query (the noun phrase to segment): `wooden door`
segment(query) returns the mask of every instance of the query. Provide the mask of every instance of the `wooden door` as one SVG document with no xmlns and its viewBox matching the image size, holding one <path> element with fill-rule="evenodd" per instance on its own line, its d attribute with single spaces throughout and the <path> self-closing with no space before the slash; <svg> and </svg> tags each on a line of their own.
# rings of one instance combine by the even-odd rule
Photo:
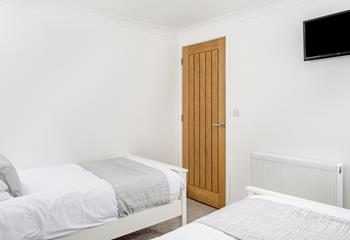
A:
<svg viewBox="0 0 350 240">
<path fill-rule="evenodd" d="M 226 119 L 225 112 L 226 110 L 225 103 L 225 38 L 219 39 L 185 47 L 183 49 L 183 165 L 189 170 L 188 175 L 188 197 L 217 208 L 225 206 L 226 200 L 226 138 L 225 125 Z"/>
</svg>

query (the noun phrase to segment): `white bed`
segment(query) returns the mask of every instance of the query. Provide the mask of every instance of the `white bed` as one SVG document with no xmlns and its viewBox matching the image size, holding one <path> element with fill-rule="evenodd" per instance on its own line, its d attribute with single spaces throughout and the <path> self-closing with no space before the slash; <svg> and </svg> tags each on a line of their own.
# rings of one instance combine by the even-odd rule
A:
<svg viewBox="0 0 350 240">
<path fill-rule="evenodd" d="M 265 195 L 253 195 L 248 198 L 256 198 L 278 203 L 286 204 L 292 206 L 310 210 L 316 212 L 346 219 L 350 221 L 350 210 L 345 209 L 310 201 L 304 199 L 300 199 L 285 195 L 284 195 L 251 187 L 247 189 L 251 192 L 257 190 L 257 192 L 267 194 Z M 191 240 L 195 239 L 208 240 L 238 240 L 222 232 L 211 227 L 207 226 L 203 224 L 194 222 L 178 229 L 174 231 L 155 239 L 156 240 Z"/>
<path fill-rule="evenodd" d="M 327 165 L 308 160 L 271 154 L 261 153 L 252 153 L 251 158 L 251 183 L 255 185 L 246 188 L 249 196 L 247 201 L 260 202 L 262 201 L 270 203 L 266 206 L 276 209 L 283 209 L 281 205 L 304 210 L 308 213 L 311 211 L 317 215 L 321 214 L 321 218 L 323 222 L 328 223 L 327 216 L 335 217 L 346 221 L 347 225 L 346 229 L 350 229 L 350 210 L 342 208 L 343 204 L 343 168 L 342 164 L 332 165 Z M 247 209 L 243 209 L 237 216 L 237 211 L 232 212 L 235 208 L 229 206 L 219 211 L 218 215 L 215 213 L 202 219 L 214 219 L 217 225 L 206 225 L 211 221 L 201 219 L 199 222 L 194 222 L 155 239 L 160 240 L 190 240 L 194 239 L 209 240 L 238 240 L 228 233 L 233 229 L 249 229 L 253 229 L 253 232 L 249 232 L 249 239 L 256 239 L 259 235 L 260 222 L 254 225 L 249 224 L 253 221 L 247 221 L 246 219 L 254 220 L 251 218 L 247 217 Z M 277 231 L 269 225 L 265 228 L 273 235 Z M 297 219 L 303 219 L 302 226 L 306 223 L 305 219 L 300 217 L 302 215 L 295 215 Z M 289 229 L 293 229 L 291 225 L 287 225 L 288 221 L 282 220 Z M 239 220 L 239 225 L 233 225 L 237 219 L 244 219 L 244 221 Z M 337 228 L 337 230 L 326 236 L 331 236 L 341 228 Z M 324 235 L 323 229 L 318 234 Z M 350 236 L 350 230 L 349 230 L 346 236 Z M 280 217 L 284 215 L 277 212 Z M 220 213 L 226 213 L 221 216 Z M 313 217 L 310 221 L 314 221 Z M 301 239 L 309 239 L 305 237 Z M 326 238 L 332 240 L 332 238 Z"/>
<path fill-rule="evenodd" d="M 182 215 L 184 224 L 187 218 L 183 211 L 186 207 L 184 190 L 186 170 L 133 155 L 126 157 L 158 169 L 164 173 L 169 183 L 170 194 L 177 197 L 172 199 L 171 203 L 164 206 L 157 207 L 119 219 L 117 217 L 117 204 L 114 191 L 111 185 L 102 179 L 85 170 L 77 164 L 71 164 L 23 170 L 18 171 L 23 186 L 24 196 L 5 201 L 0 204 L 0 229 L 1 239 L 22 240 L 31 240 L 50 239 L 64 237 L 64 239 L 111 239 L 165 220 Z M 123 223 L 129 223 L 125 227 Z"/>
</svg>

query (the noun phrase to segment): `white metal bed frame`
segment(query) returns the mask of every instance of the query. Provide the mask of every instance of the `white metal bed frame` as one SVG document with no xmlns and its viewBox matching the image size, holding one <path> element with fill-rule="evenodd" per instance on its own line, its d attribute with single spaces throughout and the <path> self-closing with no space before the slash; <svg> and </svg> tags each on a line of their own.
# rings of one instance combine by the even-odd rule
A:
<svg viewBox="0 0 350 240">
<path fill-rule="evenodd" d="M 176 172 L 184 179 L 184 187 L 180 194 L 180 198 L 168 204 L 139 212 L 132 215 L 117 219 L 111 222 L 94 227 L 85 229 L 64 237 L 56 238 L 58 240 L 111 240 L 125 235 L 151 226 L 173 218 L 181 217 L 182 226 L 187 223 L 187 196 L 186 182 L 188 170 L 183 168 L 160 162 L 149 159 L 138 157 L 140 158 L 139 162 L 146 162 L 150 165 L 163 167 Z"/>
</svg>

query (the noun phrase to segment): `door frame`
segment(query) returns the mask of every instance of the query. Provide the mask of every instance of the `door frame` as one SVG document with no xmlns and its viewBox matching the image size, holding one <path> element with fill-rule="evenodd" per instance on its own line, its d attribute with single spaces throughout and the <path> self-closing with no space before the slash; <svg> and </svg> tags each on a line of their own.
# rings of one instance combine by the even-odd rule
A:
<svg viewBox="0 0 350 240">
<path fill-rule="evenodd" d="M 183 88 L 182 81 L 183 83 L 182 64 L 182 53 L 183 47 L 204 42 L 213 40 L 221 38 L 226 38 L 226 45 L 225 49 L 226 53 L 226 67 L 225 65 L 226 73 L 226 80 L 225 78 L 226 86 L 226 147 L 226 205 L 232 202 L 231 195 L 231 172 L 230 170 L 233 164 L 230 160 L 232 156 L 231 152 L 232 140 L 232 117 L 233 112 L 231 111 L 232 107 L 232 94 L 230 94 L 231 90 L 231 73 L 230 69 L 231 63 L 230 55 L 231 45 L 231 40 L 228 34 L 224 34 L 222 35 L 213 36 L 206 38 L 202 38 L 197 40 L 189 41 L 185 41 L 187 43 L 179 44 L 178 49 L 178 54 L 179 58 L 178 65 L 178 104 L 179 108 L 178 117 L 178 154 L 178 166 L 183 166 L 182 158 L 183 150 L 183 136 L 182 132 L 183 128 L 181 116 L 182 116 L 183 108 L 182 109 L 183 103 Z"/>
</svg>

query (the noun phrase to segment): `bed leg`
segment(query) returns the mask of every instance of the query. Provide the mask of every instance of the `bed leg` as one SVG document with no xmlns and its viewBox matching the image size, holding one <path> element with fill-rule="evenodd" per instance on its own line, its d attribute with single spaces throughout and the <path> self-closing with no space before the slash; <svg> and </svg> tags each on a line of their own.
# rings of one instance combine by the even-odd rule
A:
<svg viewBox="0 0 350 240">
<path fill-rule="evenodd" d="M 182 205 L 182 218 L 181 216 L 182 226 L 183 226 L 187 224 L 187 174 L 185 173 L 183 173 L 184 184 L 184 188 L 181 195 Z"/>
</svg>

